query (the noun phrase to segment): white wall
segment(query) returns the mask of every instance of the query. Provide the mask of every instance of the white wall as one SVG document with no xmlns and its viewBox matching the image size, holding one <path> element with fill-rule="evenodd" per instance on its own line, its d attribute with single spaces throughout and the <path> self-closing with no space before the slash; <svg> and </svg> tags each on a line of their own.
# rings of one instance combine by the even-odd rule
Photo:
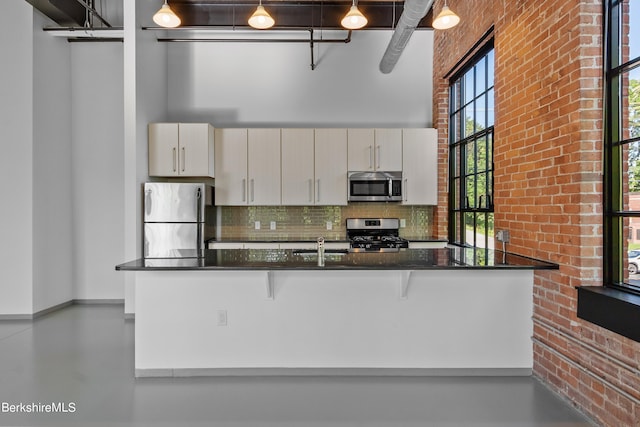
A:
<svg viewBox="0 0 640 427">
<path fill-rule="evenodd" d="M 0 191 L 2 202 L 0 210 L 0 234 L 2 241 L 0 248 L 0 314 L 23 314 L 32 312 L 33 248 L 32 216 L 33 212 L 33 167 L 32 163 L 33 149 L 33 78 L 32 7 L 25 1 L 3 2 L 3 11 L 0 15 L 0 57 L 3 58 L 0 68 L 0 128 L 2 132 L 0 137 L 2 154 L 0 158 Z"/>
<path fill-rule="evenodd" d="M 114 266 L 124 261 L 124 219 L 122 215 L 124 204 L 122 193 L 124 182 L 124 130 L 123 46 L 121 42 L 109 43 L 72 43 L 71 50 L 72 137 L 73 141 L 72 160 L 73 181 L 70 187 L 73 193 L 74 240 L 73 245 L 75 252 L 74 263 L 75 299 L 122 299 L 124 295 L 124 276 L 114 270 Z"/>
<path fill-rule="evenodd" d="M 36 312 L 73 299 L 72 272 L 73 258 L 71 180 L 71 100 L 70 53 L 69 44 L 65 39 L 55 38 L 42 31 L 43 26 L 54 25 L 51 21 L 35 10 L 33 16 L 33 148 L 33 311 Z"/>
<path fill-rule="evenodd" d="M 381 74 L 378 66 L 392 34 L 390 30 L 355 31 L 349 44 L 317 44 L 317 69 L 310 70 L 310 49 L 307 43 L 170 43 L 168 49 L 169 120 L 200 120 L 210 122 L 217 126 L 346 126 L 417 127 L 432 126 L 432 67 L 433 35 L 432 31 L 416 31 L 413 35 L 394 70 L 389 74 Z M 345 37 L 345 31 L 336 34 L 324 34 L 325 38 Z"/>
<path fill-rule="evenodd" d="M 0 211 L 0 233 L 4 240 L 0 254 L 0 268 L 3 272 L 0 289 L 0 315 L 27 316 L 75 298 L 123 298 L 123 276 L 114 272 L 114 265 L 123 261 L 123 81 L 122 43 L 69 44 L 65 39 L 55 38 L 41 30 L 49 21 L 25 1 L 7 2 L 0 18 L 0 55 L 7 59 L 0 68 L 0 124 L 3 131 L 0 182 L 3 205 Z"/>
</svg>

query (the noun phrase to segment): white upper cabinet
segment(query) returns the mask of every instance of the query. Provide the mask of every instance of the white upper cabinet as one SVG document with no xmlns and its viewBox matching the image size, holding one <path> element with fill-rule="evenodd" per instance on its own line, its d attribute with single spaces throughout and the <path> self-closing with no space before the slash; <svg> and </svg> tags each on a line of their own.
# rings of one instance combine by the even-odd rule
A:
<svg viewBox="0 0 640 427">
<path fill-rule="evenodd" d="M 214 177 L 214 129 L 210 124 L 204 123 L 149 123 L 148 128 L 148 158 L 149 176 L 176 177 Z"/>
<path fill-rule="evenodd" d="M 215 128 L 215 166 L 216 170 L 215 191 L 215 204 L 233 206 L 248 204 L 248 170 L 247 166 L 248 150 L 247 141 L 248 137 L 248 133 L 247 129 L 239 128 Z"/>
<path fill-rule="evenodd" d="M 264 205 L 281 205 L 300 206 L 323 205 L 335 206 L 347 204 L 347 172 L 368 170 L 403 171 L 403 204 L 437 205 L 437 137 L 435 129 L 331 129 L 323 128 L 247 129 L 221 128 L 215 130 L 216 204 L 221 206 Z"/>
<path fill-rule="evenodd" d="M 315 205 L 347 205 L 347 129 L 326 129 L 315 129 Z"/>
<path fill-rule="evenodd" d="M 438 162 L 437 129 L 428 129 L 412 128 L 402 130 L 403 140 L 403 204 L 412 205 L 437 205 L 438 199 Z"/>
<path fill-rule="evenodd" d="M 403 148 L 402 129 L 375 129 L 374 136 L 374 150 L 375 170 L 386 171 L 402 171 L 403 163 Z"/>
<path fill-rule="evenodd" d="M 315 178 L 314 129 L 282 129 L 281 138 L 282 170 L 282 205 L 312 205 L 315 201 Z"/>
<path fill-rule="evenodd" d="M 348 171 L 375 171 L 375 160 L 374 156 L 375 150 L 375 138 L 373 129 L 347 129 L 348 149 Z"/>
<path fill-rule="evenodd" d="M 248 129 L 248 204 L 253 205 L 281 205 L 281 151 L 280 147 L 281 135 L 281 130 L 278 128 L 256 129 Z"/>
<path fill-rule="evenodd" d="M 348 171 L 402 171 L 402 129 L 348 129 Z"/>
<path fill-rule="evenodd" d="M 347 205 L 347 154 L 346 129 L 282 129 L 282 205 Z"/>
</svg>

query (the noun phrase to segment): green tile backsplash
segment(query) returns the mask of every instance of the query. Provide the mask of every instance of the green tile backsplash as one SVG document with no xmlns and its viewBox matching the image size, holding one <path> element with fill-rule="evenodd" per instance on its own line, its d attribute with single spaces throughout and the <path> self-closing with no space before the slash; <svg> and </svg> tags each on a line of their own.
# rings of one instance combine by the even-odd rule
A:
<svg viewBox="0 0 640 427">
<path fill-rule="evenodd" d="M 218 238 L 222 240 L 314 240 L 321 235 L 328 240 L 346 240 L 345 222 L 347 218 L 398 218 L 406 220 L 406 227 L 400 229 L 400 236 L 413 239 L 426 239 L 432 237 L 433 206 L 408 206 L 390 203 L 353 203 L 347 206 L 263 206 L 235 207 L 223 206 L 218 208 L 220 223 Z M 261 221 L 261 230 L 255 230 L 255 221 Z M 276 230 L 270 230 L 270 221 L 276 221 Z M 333 230 L 326 230 L 326 222 L 332 222 Z"/>
</svg>

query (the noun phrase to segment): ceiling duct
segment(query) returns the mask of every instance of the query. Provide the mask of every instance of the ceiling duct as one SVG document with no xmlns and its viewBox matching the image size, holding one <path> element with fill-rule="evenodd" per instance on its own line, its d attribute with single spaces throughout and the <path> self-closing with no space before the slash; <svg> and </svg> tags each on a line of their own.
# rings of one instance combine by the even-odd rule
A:
<svg viewBox="0 0 640 427">
<path fill-rule="evenodd" d="M 93 23 L 93 17 L 98 19 L 100 26 L 111 27 L 111 24 L 102 17 L 95 8 L 95 0 L 26 0 L 30 4 L 59 25 L 63 27 L 81 27 L 86 26 L 89 17 L 89 23 Z"/>
<path fill-rule="evenodd" d="M 380 63 L 379 68 L 382 73 L 387 74 L 392 71 L 405 48 L 414 31 L 432 6 L 434 0 L 406 0 L 404 4 L 404 9 L 402 14 L 399 19 L 398 23 L 387 48 Z"/>
</svg>

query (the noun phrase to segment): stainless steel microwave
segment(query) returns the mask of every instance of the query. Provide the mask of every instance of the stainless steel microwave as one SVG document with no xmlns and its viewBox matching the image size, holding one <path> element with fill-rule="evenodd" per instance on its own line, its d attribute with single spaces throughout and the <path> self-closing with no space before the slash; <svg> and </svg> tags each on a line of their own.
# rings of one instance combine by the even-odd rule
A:
<svg viewBox="0 0 640 427">
<path fill-rule="evenodd" d="M 402 172 L 384 172 L 379 171 L 375 172 L 348 172 L 348 201 L 382 201 L 387 202 L 402 201 Z"/>
</svg>

